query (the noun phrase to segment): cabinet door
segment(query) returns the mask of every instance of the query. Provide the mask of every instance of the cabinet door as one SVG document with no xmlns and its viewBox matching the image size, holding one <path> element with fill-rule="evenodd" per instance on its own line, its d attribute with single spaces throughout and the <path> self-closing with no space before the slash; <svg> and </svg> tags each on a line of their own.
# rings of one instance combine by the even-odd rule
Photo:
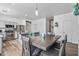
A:
<svg viewBox="0 0 79 59">
<path fill-rule="evenodd" d="M 2 52 L 2 38 L 0 38 L 0 55 Z"/>
</svg>

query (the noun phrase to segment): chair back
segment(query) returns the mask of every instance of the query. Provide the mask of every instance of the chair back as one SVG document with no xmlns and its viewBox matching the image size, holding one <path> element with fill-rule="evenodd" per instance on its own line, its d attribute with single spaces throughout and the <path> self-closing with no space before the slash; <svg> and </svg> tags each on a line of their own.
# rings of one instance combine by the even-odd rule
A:
<svg viewBox="0 0 79 59">
<path fill-rule="evenodd" d="M 59 56 L 63 56 L 61 55 L 65 56 L 65 50 L 67 39 L 67 35 L 65 33 L 64 38 L 61 42 L 60 45 Z"/>
<path fill-rule="evenodd" d="M 25 56 L 30 56 L 30 42 L 29 38 L 25 37 L 22 37 L 22 55 Z"/>
</svg>

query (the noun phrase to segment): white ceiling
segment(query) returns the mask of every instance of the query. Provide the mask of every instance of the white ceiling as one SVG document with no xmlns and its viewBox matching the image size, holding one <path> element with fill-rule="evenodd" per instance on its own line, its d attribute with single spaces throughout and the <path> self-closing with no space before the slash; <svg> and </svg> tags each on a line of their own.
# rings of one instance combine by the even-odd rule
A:
<svg viewBox="0 0 79 59">
<path fill-rule="evenodd" d="M 6 14 L 8 16 L 14 17 L 22 19 L 23 18 L 25 18 L 34 19 L 32 20 L 36 19 L 48 16 L 53 16 L 61 14 L 63 14 L 67 13 L 72 12 L 73 2 L 72 4 L 70 3 L 38 3 L 38 10 L 39 14 L 37 17 L 35 14 L 36 4 L 34 3 L 0 3 L 0 12 L 4 9 L 9 9 Z M 27 14 L 27 16 L 24 15 Z"/>
</svg>

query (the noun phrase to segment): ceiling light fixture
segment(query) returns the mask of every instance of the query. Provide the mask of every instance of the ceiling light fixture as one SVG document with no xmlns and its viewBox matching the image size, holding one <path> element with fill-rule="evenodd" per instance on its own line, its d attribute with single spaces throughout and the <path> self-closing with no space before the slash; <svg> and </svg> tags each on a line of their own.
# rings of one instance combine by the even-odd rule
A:
<svg viewBox="0 0 79 59">
<path fill-rule="evenodd" d="M 2 12 L 9 12 L 10 10 L 8 7 L 7 9 L 3 9 Z"/>
<path fill-rule="evenodd" d="M 5 14 L 6 14 L 11 10 L 8 8 L 4 9 L 3 8 L 0 12 L 0 13 Z"/>
<path fill-rule="evenodd" d="M 38 5 L 36 3 L 36 6 L 35 15 L 38 16 Z"/>
</svg>

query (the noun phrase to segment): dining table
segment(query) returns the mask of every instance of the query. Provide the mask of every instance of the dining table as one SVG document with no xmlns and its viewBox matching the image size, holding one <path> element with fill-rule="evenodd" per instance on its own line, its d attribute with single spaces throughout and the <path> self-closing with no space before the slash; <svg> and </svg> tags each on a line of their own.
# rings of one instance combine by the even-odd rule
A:
<svg viewBox="0 0 79 59">
<path fill-rule="evenodd" d="M 31 52 L 32 52 L 31 49 L 32 49 L 31 45 L 35 47 L 44 51 L 47 51 L 49 47 L 51 47 L 54 43 L 55 45 L 55 43 L 59 38 L 58 39 L 59 36 L 52 35 L 48 35 L 44 38 L 43 38 L 40 36 L 28 37 L 29 39 L 30 44 L 29 45 L 30 49 L 29 52 L 30 50 L 30 55 L 32 55 Z"/>
<path fill-rule="evenodd" d="M 31 45 L 35 46 L 36 47 L 45 51 L 57 41 L 58 39 L 57 40 L 55 36 L 48 36 L 48 38 L 46 39 L 41 39 L 41 37 L 40 36 L 36 36 L 36 37 L 30 39 L 31 41 Z"/>
</svg>

